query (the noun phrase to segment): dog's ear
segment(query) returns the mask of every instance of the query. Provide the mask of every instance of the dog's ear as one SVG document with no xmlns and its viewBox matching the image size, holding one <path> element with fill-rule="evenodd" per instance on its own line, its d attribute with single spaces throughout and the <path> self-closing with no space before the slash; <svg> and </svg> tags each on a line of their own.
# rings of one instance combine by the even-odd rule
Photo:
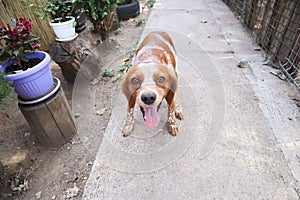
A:
<svg viewBox="0 0 300 200">
<path fill-rule="evenodd" d="M 133 108 L 135 104 L 136 100 L 137 93 L 136 91 L 139 86 L 138 84 L 132 84 L 132 79 L 134 73 L 136 75 L 140 73 L 137 70 L 137 66 L 135 65 L 130 68 L 125 75 L 122 81 L 122 91 L 125 96 L 126 96 L 128 103 L 128 109 Z M 141 73 L 140 76 L 142 77 Z"/>
<path fill-rule="evenodd" d="M 170 92 L 175 94 L 177 90 L 178 86 L 178 76 L 176 71 L 174 70 L 170 70 L 172 69 L 169 70 L 170 72 L 169 71 L 170 79 L 169 93 Z"/>
<path fill-rule="evenodd" d="M 129 81 L 128 76 L 125 75 L 124 79 L 122 81 L 122 91 L 125 96 L 126 96 L 128 103 L 128 111 L 132 108 L 134 107 L 135 103 L 136 96 L 135 92 L 131 91 L 129 87 Z"/>
<path fill-rule="evenodd" d="M 127 73 L 124 77 L 124 79 L 122 81 L 122 91 L 123 93 L 126 97 L 128 101 L 129 101 L 132 95 L 130 90 L 129 89 L 129 82 Z"/>
<path fill-rule="evenodd" d="M 178 86 L 178 77 L 176 71 L 172 70 L 170 70 L 169 77 L 170 75 L 169 86 L 169 90 L 166 96 L 166 99 L 169 105 L 173 103 L 174 101 L 175 94 Z"/>
</svg>

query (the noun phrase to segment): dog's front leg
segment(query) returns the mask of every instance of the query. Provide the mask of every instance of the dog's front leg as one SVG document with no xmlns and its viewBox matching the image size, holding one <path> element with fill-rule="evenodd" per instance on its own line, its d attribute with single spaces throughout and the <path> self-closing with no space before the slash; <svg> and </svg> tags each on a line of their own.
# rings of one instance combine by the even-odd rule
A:
<svg viewBox="0 0 300 200">
<path fill-rule="evenodd" d="M 175 97 L 174 93 L 169 92 L 167 96 L 166 95 L 166 100 L 168 104 L 168 131 L 171 135 L 176 136 L 179 130 L 176 121 L 176 115 L 179 115 L 176 112 L 176 108 Z"/>
<path fill-rule="evenodd" d="M 134 124 L 134 108 L 135 102 L 131 102 L 128 104 L 128 108 L 125 124 L 122 131 L 123 136 L 126 137 L 130 135 L 132 133 Z"/>
</svg>

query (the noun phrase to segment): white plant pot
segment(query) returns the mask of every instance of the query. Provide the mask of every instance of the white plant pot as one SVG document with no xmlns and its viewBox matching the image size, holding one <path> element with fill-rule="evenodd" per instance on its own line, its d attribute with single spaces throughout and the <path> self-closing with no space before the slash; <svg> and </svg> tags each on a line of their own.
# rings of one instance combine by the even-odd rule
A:
<svg viewBox="0 0 300 200">
<path fill-rule="evenodd" d="M 58 22 L 60 23 L 54 22 L 56 20 L 51 20 L 49 24 L 53 29 L 57 38 L 60 39 L 65 39 L 70 38 L 75 36 L 75 25 L 74 27 L 75 18 L 71 16 L 67 18 L 70 18 L 71 20 L 64 22 Z"/>
</svg>

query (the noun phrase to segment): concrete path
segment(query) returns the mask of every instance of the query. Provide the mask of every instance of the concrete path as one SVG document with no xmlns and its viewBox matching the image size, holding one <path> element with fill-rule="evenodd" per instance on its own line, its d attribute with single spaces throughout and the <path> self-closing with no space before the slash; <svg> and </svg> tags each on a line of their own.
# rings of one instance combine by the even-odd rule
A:
<svg viewBox="0 0 300 200">
<path fill-rule="evenodd" d="M 126 102 L 121 92 L 114 103 L 112 115 L 96 156 L 91 173 L 84 190 L 83 199 L 127 199 L 134 200 L 147 199 L 151 200 L 164 199 L 299 199 L 300 158 L 300 137 L 299 108 L 294 105 L 290 97 L 291 86 L 268 73 L 272 69 L 262 64 L 264 60 L 263 53 L 255 50 L 256 45 L 245 31 L 240 23 L 221 0 L 157 0 L 149 18 L 144 34 L 154 30 L 166 30 L 174 40 L 178 52 L 180 87 L 178 93 L 178 99 L 183 108 L 185 119 L 180 122 L 180 132 L 175 138 L 168 134 L 164 125 L 166 121 L 166 104 L 162 105 L 160 112 L 162 121 L 158 129 L 148 129 L 144 127 L 140 112 L 136 111 L 137 121 L 134 132 L 129 138 L 122 138 L 121 131 L 126 113 Z M 242 60 L 250 64 L 245 68 L 237 68 L 237 63 Z"/>
</svg>

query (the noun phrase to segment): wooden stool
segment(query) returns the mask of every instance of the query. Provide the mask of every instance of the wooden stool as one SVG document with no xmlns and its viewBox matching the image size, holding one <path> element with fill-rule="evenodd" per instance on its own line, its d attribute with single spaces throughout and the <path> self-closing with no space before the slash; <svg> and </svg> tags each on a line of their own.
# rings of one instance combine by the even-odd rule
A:
<svg viewBox="0 0 300 200">
<path fill-rule="evenodd" d="M 59 79 L 54 78 L 55 85 L 53 90 L 46 95 L 36 100 L 30 101 L 24 101 L 19 98 L 18 106 L 29 124 L 33 130 L 35 135 L 37 139 L 41 144 L 46 146 L 55 147 L 60 146 L 68 142 L 76 133 L 76 129 L 73 116 L 71 110 L 64 93 L 61 87 Z"/>
</svg>

